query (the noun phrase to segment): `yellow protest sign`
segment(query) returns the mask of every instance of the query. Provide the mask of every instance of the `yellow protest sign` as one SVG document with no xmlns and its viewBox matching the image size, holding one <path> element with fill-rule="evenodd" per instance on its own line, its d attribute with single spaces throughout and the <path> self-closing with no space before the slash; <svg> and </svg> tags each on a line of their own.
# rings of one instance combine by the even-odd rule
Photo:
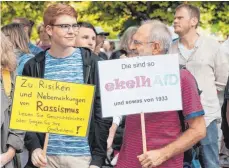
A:
<svg viewBox="0 0 229 168">
<path fill-rule="evenodd" d="M 80 136 L 84 137 L 87 136 L 89 126 L 95 88 L 91 85 L 79 84 L 34 78 L 27 77 L 17 76 L 16 81 L 14 95 L 10 125 L 10 129 L 15 129 L 28 131 L 52 133 L 76 136 Z"/>
</svg>

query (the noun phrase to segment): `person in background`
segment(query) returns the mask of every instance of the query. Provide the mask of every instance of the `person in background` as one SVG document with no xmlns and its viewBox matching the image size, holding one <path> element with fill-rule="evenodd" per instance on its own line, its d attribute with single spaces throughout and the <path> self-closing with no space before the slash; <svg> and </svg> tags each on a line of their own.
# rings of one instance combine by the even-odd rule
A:
<svg viewBox="0 0 229 168">
<path fill-rule="evenodd" d="M 117 163 L 118 158 L 120 149 L 121 149 L 123 139 L 123 135 L 125 126 L 125 116 L 118 116 L 113 118 L 113 121 L 112 125 L 109 130 L 109 135 L 107 141 L 107 145 L 108 161 L 111 165 L 115 166 Z M 119 49 L 119 50 L 114 51 L 111 55 L 109 59 L 111 60 L 114 59 L 121 59 L 129 57 L 137 56 L 137 53 L 135 53 L 135 50 L 131 50 L 130 48 L 133 41 L 132 40 L 133 35 L 136 33 L 137 29 L 137 27 L 129 27 L 124 33 L 122 37 L 121 38 Z"/>
<path fill-rule="evenodd" d="M 116 59 L 127 58 L 127 52 L 125 50 L 121 49 L 121 50 L 114 51 L 111 55 L 109 59 L 111 60 Z"/>
<path fill-rule="evenodd" d="M 115 51 L 116 47 L 115 46 L 115 42 L 113 41 L 109 41 L 110 45 L 110 51 L 113 51 L 111 52 Z"/>
<path fill-rule="evenodd" d="M 220 48 L 221 45 L 215 40 L 202 35 L 197 32 L 197 28 L 200 21 L 200 12 L 198 8 L 194 6 L 187 4 L 182 4 L 175 9 L 174 23 L 174 30 L 179 36 L 179 38 L 173 42 L 169 52 L 171 54 L 178 54 L 179 58 L 180 64 L 186 67 L 196 79 L 198 86 L 202 91 L 201 98 L 201 102 L 203 106 L 205 113 L 204 117 L 206 122 L 207 132 L 207 136 L 200 141 L 200 163 L 202 167 L 213 168 L 219 168 L 219 159 L 218 136 L 218 132 L 217 123 L 220 118 L 220 109 L 221 109 L 218 97 L 218 93 L 221 91 L 224 91 L 228 77 L 229 67 L 226 56 L 225 55 Z"/>
<path fill-rule="evenodd" d="M 222 54 L 223 52 L 223 55 L 225 55 L 229 65 L 229 38 L 228 38 L 223 42 L 222 43 L 220 46 L 220 50 Z M 222 107 L 224 100 L 224 90 L 220 91 L 218 91 L 218 96 L 220 104 L 220 107 Z"/>
<path fill-rule="evenodd" d="M 221 141 L 221 145 L 219 158 L 220 166 L 224 168 L 228 168 L 229 166 L 229 129 L 228 122 L 229 124 L 229 114 L 228 110 L 229 104 L 229 80 L 228 80 L 225 91 L 220 93 L 220 95 L 219 97 L 223 105 L 221 111 L 222 120 L 221 124 L 221 128 L 223 132 L 223 135 Z M 225 54 L 229 63 L 229 38 L 221 44 L 221 49 Z M 227 148 L 225 144 L 225 142 L 227 144 Z M 224 137 L 225 135 L 225 139 Z"/>
<path fill-rule="evenodd" d="M 96 32 L 94 27 L 91 23 L 85 22 L 78 22 L 79 28 L 79 32 L 76 37 L 76 41 L 75 46 L 78 47 L 84 47 L 88 48 L 93 52 L 95 51 L 96 41 Z"/>
<path fill-rule="evenodd" d="M 135 51 L 130 49 L 130 46 L 132 42 L 132 38 L 133 36 L 136 32 L 138 28 L 139 27 L 133 26 L 131 27 L 130 27 L 125 31 L 120 40 L 120 45 L 119 49 L 121 50 L 125 50 L 127 53 L 127 57 L 132 57 L 137 56 L 135 52 Z"/>
<path fill-rule="evenodd" d="M 97 26 L 96 28 L 95 26 L 96 34 L 97 34 L 96 41 L 96 45 L 101 47 L 98 49 L 101 50 L 99 49 L 103 46 L 104 40 L 105 42 L 107 35 L 108 37 L 110 33 L 109 32 L 105 32 L 101 27 Z"/>
<path fill-rule="evenodd" d="M 11 114 L 12 96 L 13 94 L 15 74 L 14 72 L 17 66 L 17 62 L 15 53 L 14 52 L 14 47 L 5 35 L 1 32 L 1 72 L 0 70 L 1 76 L 1 130 L 1 150 L 0 159 L 1 163 L 0 164 L 2 168 L 19 168 L 21 167 L 20 163 L 17 152 L 18 153 L 22 152 L 24 144 L 24 133 L 23 131 L 13 130 L 9 129 L 10 118 Z"/>
<path fill-rule="evenodd" d="M 22 71 L 24 67 L 24 64 L 30 59 L 34 57 L 34 55 L 30 53 L 28 46 L 29 42 L 28 36 L 25 33 L 22 25 L 17 23 L 13 23 L 6 25 L 1 28 L 2 32 L 8 37 L 10 41 L 13 45 L 14 49 L 14 53 L 16 54 L 17 60 L 17 65 L 16 70 L 18 75 L 22 75 Z"/>
<path fill-rule="evenodd" d="M 40 48 L 44 50 L 46 50 L 51 47 L 50 39 L 49 38 L 48 34 L 47 34 L 43 23 L 42 23 L 37 27 L 37 31 L 39 36 L 39 40 L 36 45 Z"/>
<path fill-rule="evenodd" d="M 109 36 L 109 32 L 105 32 L 101 27 L 95 27 L 97 37 L 96 35 L 96 45 L 95 52 L 98 56 L 104 60 L 108 60 L 108 57 L 104 52 L 102 48 L 105 40 L 106 40 L 106 37 Z"/>
<path fill-rule="evenodd" d="M 26 19 L 28 18 L 21 17 L 17 17 L 13 19 L 12 22 L 13 23 L 19 23 L 23 25 L 24 29 L 24 30 L 28 36 L 29 41 L 28 45 L 29 43 L 29 48 L 30 52 L 34 55 L 36 55 L 42 51 L 43 51 L 42 49 L 36 46 L 30 42 L 30 38 L 31 36 L 32 30 L 34 23 L 33 21 Z"/>
<path fill-rule="evenodd" d="M 108 56 L 108 60 L 109 59 L 112 53 L 113 51 L 114 53 L 115 47 L 115 43 L 112 41 L 105 40 L 102 49 L 101 47 L 102 52 L 103 52 Z"/>
<path fill-rule="evenodd" d="M 110 60 L 115 59 L 125 58 L 130 57 L 137 56 L 137 54 L 135 50 L 131 50 L 130 47 L 133 41 L 132 40 L 133 35 L 135 34 L 138 28 L 136 27 L 129 27 L 124 33 L 122 37 L 121 38 L 120 43 L 119 50 L 113 52 L 110 57 Z M 108 150 L 112 145 L 113 141 L 116 135 L 117 136 L 122 137 L 122 133 L 121 134 L 117 133 L 116 132 L 117 129 L 122 120 L 122 117 L 118 117 L 113 119 L 113 123 L 109 131 L 109 136 L 107 141 L 108 145 Z M 121 144 L 120 145 L 118 150 L 120 150 Z M 122 130 L 120 131 L 123 132 Z M 122 141 L 121 139 L 120 141 Z"/>
<path fill-rule="evenodd" d="M 112 52 L 111 49 L 110 42 L 107 40 L 105 40 L 103 45 L 100 50 L 102 52 L 106 54 L 109 60 L 109 58 Z"/>
<path fill-rule="evenodd" d="M 224 96 L 224 102 L 221 111 L 222 120 L 221 127 L 223 135 L 221 146 L 220 157 L 220 166 L 224 168 L 228 168 L 229 166 L 229 78 L 228 76 L 228 81 L 225 89 Z"/>
</svg>

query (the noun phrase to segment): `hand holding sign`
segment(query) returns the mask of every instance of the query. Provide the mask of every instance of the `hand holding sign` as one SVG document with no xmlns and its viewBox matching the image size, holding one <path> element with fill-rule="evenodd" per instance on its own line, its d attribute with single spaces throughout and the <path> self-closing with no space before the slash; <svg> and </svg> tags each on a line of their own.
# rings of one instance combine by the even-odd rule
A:
<svg viewBox="0 0 229 168">
<path fill-rule="evenodd" d="M 45 167 L 47 164 L 47 159 L 45 155 L 44 154 L 43 150 L 40 148 L 38 148 L 34 150 L 32 154 L 31 160 L 34 166 L 39 167 Z"/>
<path fill-rule="evenodd" d="M 141 164 L 143 168 L 153 167 L 157 167 L 163 163 L 166 159 L 164 158 L 166 158 L 164 152 L 163 154 L 161 150 L 152 150 L 150 151 L 149 151 L 143 154 L 138 156 L 139 161 Z"/>
<path fill-rule="evenodd" d="M 85 137 L 87 136 L 90 119 L 92 105 L 94 93 L 94 86 L 88 85 L 79 84 L 56 81 L 34 78 L 25 77 L 17 76 L 16 81 L 12 111 L 12 114 L 10 124 L 10 128 L 13 129 L 46 133 L 45 141 L 43 150 L 39 148 L 34 150 L 32 156 L 32 161 L 34 165 L 38 167 L 45 166 L 47 162 L 46 157 L 46 152 L 48 143 L 49 133 L 54 133 L 68 135 Z"/>
</svg>

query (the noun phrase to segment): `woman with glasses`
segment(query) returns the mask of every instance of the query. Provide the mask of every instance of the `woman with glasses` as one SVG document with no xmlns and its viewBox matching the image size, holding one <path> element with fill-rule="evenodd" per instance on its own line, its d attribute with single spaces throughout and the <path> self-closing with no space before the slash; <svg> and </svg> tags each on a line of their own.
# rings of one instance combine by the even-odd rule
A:
<svg viewBox="0 0 229 168">
<path fill-rule="evenodd" d="M 139 27 L 133 26 L 131 27 L 129 27 L 124 33 L 121 38 L 120 43 L 120 50 L 125 50 L 127 53 L 127 55 L 125 56 L 129 57 L 133 57 L 137 55 L 135 52 L 136 51 L 131 50 L 130 47 L 130 46 L 132 42 L 132 38 L 133 36 L 136 32 L 138 28 Z"/>
</svg>

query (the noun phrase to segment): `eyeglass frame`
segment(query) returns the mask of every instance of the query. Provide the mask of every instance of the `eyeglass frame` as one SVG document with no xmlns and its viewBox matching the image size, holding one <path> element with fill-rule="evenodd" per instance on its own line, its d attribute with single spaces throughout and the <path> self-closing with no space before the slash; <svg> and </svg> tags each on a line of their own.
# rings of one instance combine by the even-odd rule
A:
<svg viewBox="0 0 229 168">
<path fill-rule="evenodd" d="M 50 24 L 50 26 L 54 26 L 59 27 L 59 28 L 64 29 L 64 28 L 60 26 L 67 25 L 68 25 L 68 30 L 65 32 L 68 33 L 70 29 L 70 26 L 73 30 L 73 26 L 76 25 L 77 25 L 78 30 L 77 31 L 79 30 L 80 26 L 79 24 L 76 23 L 72 24 Z"/>
<path fill-rule="evenodd" d="M 142 42 L 138 40 L 132 40 L 132 43 L 135 45 L 141 45 L 145 44 L 156 43 L 154 41 L 150 42 Z M 136 42 L 137 42 L 137 43 L 136 44 Z"/>
</svg>

